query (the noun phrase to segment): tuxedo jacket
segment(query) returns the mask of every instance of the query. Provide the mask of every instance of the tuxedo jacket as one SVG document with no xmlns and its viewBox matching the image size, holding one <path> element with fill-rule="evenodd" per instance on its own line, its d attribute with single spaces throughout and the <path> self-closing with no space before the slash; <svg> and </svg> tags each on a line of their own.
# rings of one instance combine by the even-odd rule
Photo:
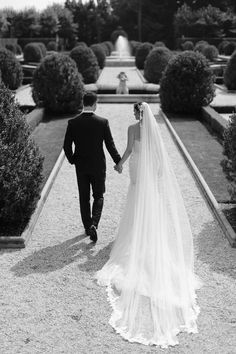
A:
<svg viewBox="0 0 236 354">
<path fill-rule="evenodd" d="M 76 169 L 81 173 L 92 173 L 90 174 L 102 173 L 106 171 L 106 161 L 103 146 L 103 142 L 116 165 L 121 158 L 115 146 L 110 129 L 108 120 L 98 116 L 94 113 L 85 111 L 73 119 L 69 120 L 64 141 L 64 147 L 65 154 L 69 162 L 76 165 Z M 74 152 L 73 149 L 73 142 L 74 144 Z"/>
</svg>

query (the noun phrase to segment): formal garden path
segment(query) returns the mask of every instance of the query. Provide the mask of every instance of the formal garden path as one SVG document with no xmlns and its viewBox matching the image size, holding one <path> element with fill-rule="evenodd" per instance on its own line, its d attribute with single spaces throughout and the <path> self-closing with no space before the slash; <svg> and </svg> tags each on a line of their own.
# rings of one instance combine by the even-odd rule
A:
<svg viewBox="0 0 236 354">
<path fill-rule="evenodd" d="M 51 354 L 120 353 L 176 353 L 187 354 L 191 353 L 234 354 L 236 346 L 236 294 L 235 250 L 230 247 L 201 194 L 181 155 L 173 142 L 163 121 L 159 118 L 160 128 L 181 188 L 193 230 L 196 261 L 196 272 L 204 282 L 204 286 L 198 291 L 198 300 L 201 310 L 198 321 L 199 333 L 194 335 L 184 334 L 179 335 L 180 345 L 164 350 L 154 347 L 149 347 L 127 342 L 114 332 L 108 322 L 112 310 L 106 300 L 106 289 L 98 287 L 93 278 L 95 271 L 99 270 L 108 259 L 125 199 L 128 183 L 128 172 L 127 165 L 122 175 L 114 172 L 112 160 L 107 156 L 107 179 L 104 211 L 99 229 L 99 239 L 96 245 L 91 244 L 89 239 L 84 236 L 79 214 L 78 195 L 74 168 L 65 160 L 53 186 L 27 247 L 22 250 L 0 251 L 0 266 L 1 270 L 0 285 L 0 302 L 1 306 L 0 327 L 0 353 L 6 354 L 45 353 Z M 122 153 L 125 147 L 127 126 L 133 121 L 132 104 L 98 104 L 97 113 L 108 118 L 118 150 Z M 154 114 L 158 112 L 158 104 L 150 104 Z"/>
</svg>

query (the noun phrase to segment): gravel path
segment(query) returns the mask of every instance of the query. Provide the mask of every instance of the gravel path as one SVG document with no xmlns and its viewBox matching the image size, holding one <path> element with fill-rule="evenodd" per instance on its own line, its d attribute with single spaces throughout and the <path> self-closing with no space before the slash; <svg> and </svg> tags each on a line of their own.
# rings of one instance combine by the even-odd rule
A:
<svg viewBox="0 0 236 354">
<path fill-rule="evenodd" d="M 79 214 L 78 196 L 74 170 L 65 160 L 44 207 L 31 239 L 25 249 L 18 251 L 0 251 L 1 276 L 0 281 L 0 329 L 0 354 L 51 353 L 81 354 L 88 353 L 139 353 L 193 353 L 236 354 L 236 306 L 235 302 L 236 286 L 235 260 L 236 250 L 230 247 L 202 197 L 183 159 L 172 141 L 164 123 L 160 121 L 161 130 L 184 196 L 195 239 L 196 271 L 205 284 L 198 292 L 198 298 L 201 311 L 199 318 L 199 333 L 194 335 L 183 334 L 179 335 L 180 345 L 165 350 L 127 342 L 114 332 L 108 323 L 111 311 L 107 301 L 105 289 L 97 286 L 93 279 L 94 272 L 100 269 L 108 258 L 123 205 L 128 183 L 128 171 L 127 166 L 121 176 L 113 170 L 112 160 L 108 157 L 107 186 L 104 211 L 99 230 L 99 239 L 95 247 L 84 236 Z M 118 149 L 122 153 L 125 147 L 127 126 L 133 121 L 132 104 L 99 104 L 98 113 L 109 118 L 111 127 Z M 155 114 L 158 109 L 158 105 L 150 105 Z"/>
</svg>

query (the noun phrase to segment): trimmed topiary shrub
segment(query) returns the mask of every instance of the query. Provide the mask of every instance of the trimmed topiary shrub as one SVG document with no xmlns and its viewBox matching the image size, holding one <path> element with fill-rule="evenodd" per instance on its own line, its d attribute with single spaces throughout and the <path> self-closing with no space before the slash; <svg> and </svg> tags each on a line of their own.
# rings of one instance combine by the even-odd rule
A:
<svg viewBox="0 0 236 354">
<path fill-rule="evenodd" d="M 40 62 L 43 58 L 44 56 L 40 47 L 38 44 L 39 43 L 35 43 L 31 42 L 33 43 L 28 43 L 24 48 L 23 54 L 24 56 L 24 61 L 27 62 Z"/>
<path fill-rule="evenodd" d="M 43 159 L 40 154 L 38 149 L 31 137 L 29 127 L 22 112 L 20 111 L 19 107 L 15 102 L 14 96 L 9 89 L 7 89 L 3 83 L 0 83 L 0 172 L 0 222 L 2 235 L 19 234 L 23 231 L 35 207 L 40 195 L 40 190 L 42 179 L 42 168 Z"/>
<path fill-rule="evenodd" d="M 3 82 L 9 89 L 14 90 L 18 88 L 22 83 L 23 77 L 23 73 L 22 68 L 19 62 L 16 58 L 14 54 L 10 51 L 4 48 L 0 48 L 0 69 L 2 73 L 2 80 Z"/>
<path fill-rule="evenodd" d="M 56 113 L 71 113 L 75 112 L 80 108 L 83 94 L 83 85 L 82 78 L 77 69 L 76 64 L 68 55 L 57 53 L 53 54 L 47 55 L 36 69 L 34 73 L 32 85 L 33 87 L 32 95 L 34 100 L 38 106 L 43 106 L 48 111 Z"/>
<path fill-rule="evenodd" d="M 138 48 L 140 46 L 141 42 L 136 41 L 132 40 L 128 43 L 130 43 L 131 49 L 131 55 L 135 56 Z"/>
<path fill-rule="evenodd" d="M 109 56 L 111 53 L 114 49 L 114 47 L 111 41 L 105 41 L 101 44 L 103 44 L 107 47 L 109 55 L 108 53 Z"/>
<path fill-rule="evenodd" d="M 234 113 L 230 118 L 228 125 L 224 132 L 223 139 L 223 152 L 226 157 L 221 163 L 221 164 L 226 175 L 230 183 L 228 189 L 230 195 L 232 200 L 236 198 L 236 113 Z"/>
<path fill-rule="evenodd" d="M 201 53 L 190 51 L 185 51 L 173 57 L 169 62 L 163 74 L 160 84 L 160 97 L 162 109 L 167 112 L 186 113 L 191 113 L 198 112 L 202 106 L 206 106 L 213 100 L 214 94 L 214 77 L 207 60 Z"/>
<path fill-rule="evenodd" d="M 75 48 L 79 46 L 81 46 L 87 48 L 87 44 L 85 42 L 81 41 L 80 42 L 76 42 L 73 48 Z"/>
<path fill-rule="evenodd" d="M 181 44 L 182 49 L 183 51 L 190 50 L 194 50 L 194 45 L 192 41 L 185 41 L 185 42 Z"/>
<path fill-rule="evenodd" d="M 75 61 L 79 72 L 80 72 L 83 77 L 84 81 L 85 84 L 94 83 L 97 81 L 99 74 L 99 67 L 97 59 L 91 48 L 87 47 L 80 46 L 73 48 L 70 53 L 70 57 Z"/>
<path fill-rule="evenodd" d="M 142 43 L 138 46 L 135 57 L 135 64 L 138 69 L 144 69 L 144 65 L 146 58 L 151 50 L 153 49 L 153 44 L 152 44 L 148 42 L 143 42 L 145 43 Z"/>
<path fill-rule="evenodd" d="M 10 51 L 14 54 L 16 54 L 17 50 L 16 49 L 16 45 L 12 43 L 9 43 L 5 45 L 5 48 Z"/>
<path fill-rule="evenodd" d="M 236 90 L 236 50 L 232 55 L 228 62 L 224 72 L 224 83 L 228 90 Z"/>
<path fill-rule="evenodd" d="M 21 47 L 18 43 L 16 46 L 16 53 L 17 55 L 21 55 L 23 52 Z"/>
<path fill-rule="evenodd" d="M 44 43 L 42 42 L 36 42 L 36 43 L 40 48 L 42 52 L 43 56 L 44 57 L 45 57 L 47 53 L 47 49 Z"/>
<path fill-rule="evenodd" d="M 200 41 L 199 41 L 195 44 L 194 51 L 198 52 L 203 53 L 203 51 L 205 47 L 206 46 L 210 44 L 206 41 L 202 40 Z"/>
<path fill-rule="evenodd" d="M 104 48 L 99 44 L 94 44 L 90 46 L 90 47 L 95 55 L 97 59 L 99 67 L 101 68 L 99 69 L 103 69 L 105 65 L 106 55 Z"/>
<path fill-rule="evenodd" d="M 224 47 L 224 54 L 228 56 L 231 56 L 232 54 L 236 49 L 236 43 L 234 42 L 231 42 L 227 43 Z"/>
<path fill-rule="evenodd" d="M 225 46 L 229 43 L 229 41 L 223 40 L 223 41 L 219 43 L 218 48 L 218 50 L 220 54 L 224 54 L 224 50 Z"/>
<path fill-rule="evenodd" d="M 100 44 L 104 51 L 106 56 L 109 56 L 110 54 L 110 52 L 108 47 L 104 42 Z"/>
<path fill-rule="evenodd" d="M 154 43 L 154 47 L 166 47 L 165 43 L 161 41 L 157 41 Z"/>
<path fill-rule="evenodd" d="M 47 46 L 47 50 L 50 51 L 57 51 L 57 45 L 55 41 L 52 41 L 48 42 Z"/>
<path fill-rule="evenodd" d="M 202 53 L 209 61 L 213 61 L 218 57 L 219 53 L 217 48 L 213 45 L 206 45 L 203 49 Z"/>
<path fill-rule="evenodd" d="M 173 54 L 172 53 L 168 48 L 164 47 L 156 47 L 150 51 L 145 61 L 144 68 L 144 76 L 146 80 L 152 83 L 159 83 L 160 80 L 162 76 L 162 74 Z"/>
</svg>

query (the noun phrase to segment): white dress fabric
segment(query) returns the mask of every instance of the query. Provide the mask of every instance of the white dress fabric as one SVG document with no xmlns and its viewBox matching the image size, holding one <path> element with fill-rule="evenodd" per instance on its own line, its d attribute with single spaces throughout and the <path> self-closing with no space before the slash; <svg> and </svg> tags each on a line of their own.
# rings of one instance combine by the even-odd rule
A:
<svg viewBox="0 0 236 354">
<path fill-rule="evenodd" d="M 109 260 L 95 276 L 99 285 L 107 287 L 108 298 L 113 310 L 109 323 L 122 336 L 130 342 L 136 342 L 148 345 L 158 345 L 164 348 L 178 344 L 177 334 L 182 331 L 193 333 L 197 332 L 196 320 L 199 312 L 199 308 L 196 303 L 196 295 L 195 290 L 202 284 L 194 274 L 193 263 L 193 243 L 191 229 L 180 190 L 161 137 L 157 123 L 147 103 L 142 103 L 143 113 L 140 142 L 135 140 L 132 153 L 129 161 L 130 181 L 126 204 Z"/>
</svg>

